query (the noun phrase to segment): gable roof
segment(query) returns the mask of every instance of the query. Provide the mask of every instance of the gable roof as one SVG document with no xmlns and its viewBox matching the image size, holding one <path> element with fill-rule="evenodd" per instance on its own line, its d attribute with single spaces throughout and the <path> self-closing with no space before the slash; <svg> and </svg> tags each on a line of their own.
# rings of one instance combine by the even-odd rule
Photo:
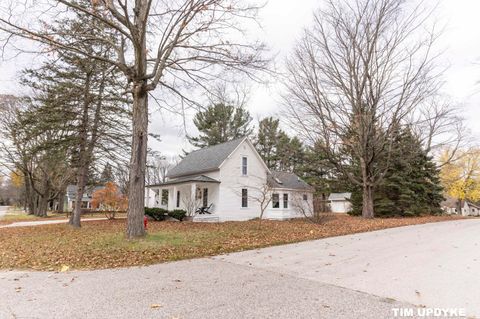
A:
<svg viewBox="0 0 480 319">
<path fill-rule="evenodd" d="M 85 188 L 83 196 L 83 200 L 86 200 L 91 199 L 92 195 L 95 191 L 100 190 L 105 188 L 105 186 L 98 186 L 86 185 Z M 66 194 L 67 198 L 72 199 L 76 197 L 77 191 L 77 185 L 68 185 L 66 190 Z"/>
<path fill-rule="evenodd" d="M 268 182 L 273 188 L 286 189 L 304 190 L 308 191 L 312 191 L 315 189 L 309 185 L 299 177 L 296 174 L 289 172 L 276 171 L 268 175 Z"/>
<path fill-rule="evenodd" d="M 450 197 L 448 197 L 443 201 L 440 203 L 441 207 L 452 208 L 457 208 L 458 206 L 458 200 L 454 198 Z"/>
<path fill-rule="evenodd" d="M 227 158 L 247 137 L 243 137 L 231 141 L 208 147 L 197 150 L 190 153 L 176 166 L 168 171 L 167 177 L 172 178 L 202 173 L 217 170 Z"/>
<path fill-rule="evenodd" d="M 350 193 L 331 193 L 328 198 L 328 200 L 333 201 L 343 201 L 348 200 L 350 199 L 352 194 Z"/>
</svg>

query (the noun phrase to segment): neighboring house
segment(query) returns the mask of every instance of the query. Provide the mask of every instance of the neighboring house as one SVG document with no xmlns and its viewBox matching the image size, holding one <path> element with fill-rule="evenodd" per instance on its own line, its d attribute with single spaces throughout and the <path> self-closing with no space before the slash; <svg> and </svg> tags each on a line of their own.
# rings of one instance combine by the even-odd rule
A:
<svg viewBox="0 0 480 319">
<path fill-rule="evenodd" d="M 330 208 L 332 213 L 348 213 L 351 209 L 351 193 L 331 193 L 328 198 L 328 200 L 330 204 Z"/>
<path fill-rule="evenodd" d="M 86 186 L 83 196 L 82 200 L 82 204 L 81 207 L 85 209 L 91 209 L 93 205 L 91 205 L 93 193 L 98 190 L 104 189 L 104 186 Z M 77 186 L 75 185 L 69 185 L 68 187 L 67 185 L 67 190 L 65 198 L 65 206 L 67 211 L 73 211 L 74 205 L 75 205 L 77 190 Z"/>
<path fill-rule="evenodd" d="M 302 216 L 302 211 L 313 210 L 313 188 L 292 173 L 270 171 L 247 137 L 191 152 L 176 166 L 170 170 L 167 175 L 168 180 L 164 183 L 156 185 L 149 185 L 146 190 L 146 206 L 151 207 L 161 207 L 169 210 L 178 209 L 184 209 L 191 212 L 195 207 L 212 205 L 211 211 L 212 215 L 196 215 L 194 221 L 225 221 L 234 220 L 238 221 L 251 219 L 259 217 L 261 212 L 261 202 L 268 204 L 263 217 L 269 219 L 286 219 Z"/>
<path fill-rule="evenodd" d="M 456 199 L 450 197 L 441 203 L 441 207 L 444 212 L 448 214 L 455 214 L 465 216 L 480 216 L 480 206 L 477 205 L 468 201 L 462 201 L 462 204 L 460 208 L 459 201 Z"/>
</svg>

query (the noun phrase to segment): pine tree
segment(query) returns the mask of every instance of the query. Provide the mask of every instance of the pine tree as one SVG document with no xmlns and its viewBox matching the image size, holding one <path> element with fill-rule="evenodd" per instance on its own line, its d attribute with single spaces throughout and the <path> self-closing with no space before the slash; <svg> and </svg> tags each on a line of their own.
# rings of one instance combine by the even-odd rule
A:
<svg viewBox="0 0 480 319">
<path fill-rule="evenodd" d="M 290 138 L 284 131 L 279 128 L 279 120 L 272 117 L 268 117 L 260 121 L 258 134 L 255 143 L 256 148 L 262 158 L 270 169 L 285 171 L 297 172 L 302 165 L 305 155 L 304 147 L 300 140 L 296 137 Z"/>
<path fill-rule="evenodd" d="M 223 101 L 222 103 L 216 103 L 210 106 L 204 111 L 198 112 L 195 116 L 193 121 L 200 133 L 200 135 L 196 137 L 187 136 L 190 143 L 196 147 L 201 148 L 218 144 L 246 136 L 250 135 L 253 130 L 250 125 L 252 119 L 248 111 L 242 107 L 236 107 Z"/>
<path fill-rule="evenodd" d="M 276 166 L 278 158 L 277 157 L 277 152 L 278 138 L 280 133 L 279 126 L 279 120 L 272 117 L 267 117 L 260 121 L 258 134 L 255 143 L 256 148 L 259 154 L 263 159 L 267 166 L 272 169 Z"/>
<path fill-rule="evenodd" d="M 440 172 L 433 160 L 422 148 L 421 144 L 409 129 L 404 129 L 395 136 L 391 161 L 391 166 L 380 185 L 376 189 L 374 200 L 374 204 L 375 210 L 378 216 L 416 216 L 424 214 L 436 214 L 441 212 L 440 203 L 443 199 L 439 174 Z M 352 194 L 353 211 L 352 213 L 357 215 L 361 214 L 361 206 L 362 202 L 361 191 L 358 187 Z"/>
<path fill-rule="evenodd" d="M 100 176 L 100 178 L 99 183 L 103 185 L 109 182 L 114 182 L 115 180 L 113 169 L 110 163 L 107 163 L 104 168 Z"/>
</svg>

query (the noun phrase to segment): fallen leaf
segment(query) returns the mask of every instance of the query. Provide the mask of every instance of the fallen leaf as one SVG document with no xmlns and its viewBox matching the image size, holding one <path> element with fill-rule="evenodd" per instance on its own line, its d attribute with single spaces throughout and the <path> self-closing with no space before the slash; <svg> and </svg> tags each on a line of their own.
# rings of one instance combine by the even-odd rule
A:
<svg viewBox="0 0 480 319">
<path fill-rule="evenodd" d="M 160 308 L 163 306 L 159 304 L 152 304 L 151 303 L 150 308 L 155 309 Z"/>
<path fill-rule="evenodd" d="M 70 267 L 66 265 L 62 265 L 61 270 L 60 268 L 60 272 L 64 272 L 68 271 Z"/>
</svg>

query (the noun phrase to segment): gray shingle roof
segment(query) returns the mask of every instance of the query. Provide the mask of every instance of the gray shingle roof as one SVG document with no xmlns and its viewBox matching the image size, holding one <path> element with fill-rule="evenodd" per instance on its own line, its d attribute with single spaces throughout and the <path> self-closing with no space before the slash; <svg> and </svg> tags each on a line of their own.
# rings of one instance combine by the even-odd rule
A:
<svg viewBox="0 0 480 319">
<path fill-rule="evenodd" d="M 328 198 L 329 201 L 341 201 L 348 200 L 350 199 L 352 194 L 350 193 L 331 193 Z"/>
<path fill-rule="evenodd" d="M 220 181 L 204 175 L 199 175 L 195 176 L 191 176 L 178 178 L 171 181 L 168 181 L 164 183 L 153 185 L 148 186 L 150 187 L 161 186 L 165 186 L 191 182 L 208 183 L 220 183 Z"/>
<path fill-rule="evenodd" d="M 277 171 L 272 173 L 273 174 L 268 176 L 268 182 L 273 188 L 277 188 L 303 190 L 314 191 L 313 187 L 309 185 L 294 173 Z"/>
<path fill-rule="evenodd" d="M 228 142 L 205 148 L 194 151 L 189 154 L 176 166 L 168 171 L 167 177 L 172 178 L 203 173 L 215 170 L 217 170 L 223 162 L 238 146 L 246 137 L 234 140 Z"/>
</svg>

